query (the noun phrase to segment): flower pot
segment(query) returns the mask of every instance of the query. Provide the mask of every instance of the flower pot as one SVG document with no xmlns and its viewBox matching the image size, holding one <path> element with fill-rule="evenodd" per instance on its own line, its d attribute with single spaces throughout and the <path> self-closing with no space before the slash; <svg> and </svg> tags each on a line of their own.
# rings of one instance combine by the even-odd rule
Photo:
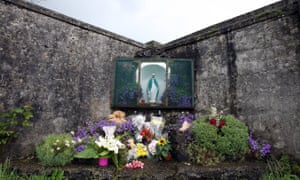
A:
<svg viewBox="0 0 300 180">
<path fill-rule="evenodd" d="M 109 166 L 108 165 L 109 158 L 99 158 L 98 161 L 98 165 L 101 167 Z"/>
<path fill-rule="evenodd" d="M 168 156 L 167 156 L 164 158 L 166 161 L 170 161 L 172 158 L 171 152 L 170 154 L 169 152 Z"/>
</svg>

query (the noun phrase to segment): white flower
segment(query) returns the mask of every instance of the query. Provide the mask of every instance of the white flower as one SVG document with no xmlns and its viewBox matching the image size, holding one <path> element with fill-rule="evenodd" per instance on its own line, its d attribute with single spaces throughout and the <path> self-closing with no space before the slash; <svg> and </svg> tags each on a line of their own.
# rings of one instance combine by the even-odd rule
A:
<svg viewBox="0 0 300 180">
<path fill-rule="evenodd" d="M 77 139 L 80 144 L 82 141 L 82 140 L 83 139 L 79 138 Z"/>
<path fill-rule="evenodd" d="M 153 155 L 157 154 L 156 153 L 156 146 L 158 141 L 156 140 L 152 140 L 150 144 L 148 146 L 149 152 Z"/>
<path fill-rule="evenodd" d="M 74 136 L 75 134 L 75 132 L 74 131 L 69 132 L 72 133 L 70 134 Z"/>
<path fill-rule="evenodd" d="M 58 144 L 60 142 L 58 138 L 56 141 Z"/>
<path fill-rule="evenodd" d="M 70 144 L 66 143 L 65 146 L 70 147 Z"/>
<path fill-rule="evenodd" d="M 55 148 L 58 150 L 60 150 L 60 147 Z"/>
<path fill-rule="evenodd" d="M 101 148 L 101 147 L 105 148 L 110 151 L 112 151 L 116 154 L 118 154 L 119 148 L 123 148 L 126 146 L 118 140 L 114 138 L 104 138 L 100 136 L 99 136 L 97 140 L 96 139 L 95 144 Z"/>
</svg>

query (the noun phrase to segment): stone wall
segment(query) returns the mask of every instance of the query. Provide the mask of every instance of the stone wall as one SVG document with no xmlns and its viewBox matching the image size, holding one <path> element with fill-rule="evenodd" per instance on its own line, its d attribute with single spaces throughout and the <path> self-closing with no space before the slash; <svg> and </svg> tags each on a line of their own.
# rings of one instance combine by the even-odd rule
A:
<svg viewBox="0 0 300 180">
<path fill-rule="evenodd" d="M 25 128 L 17 142 L 13 143 L 11 149 L 16 157 L 26 156 L 33 152 L 34 144 L 49 133 L 68 132 L 87 119 L 93 119 L 110 114 L 110 93 L 113 71 L 112 59 L 117 56 L 132 57 L 147 57 L 156 56 L 176 58 L 190 58 L 194 60 L 195 68 L 195 111 L 198 116 L 206 115 L 210 106 L 214 104 L 220 109 L 235 115 L 248 124 L 251 130 L 259 137 L 274 145 L 276 150 L 284 150 L 300 159 L 300 116 L 299 112 L 300 86 L 299 76 L 300 70 L 300 0 L 290 0 L 282 1 L 221 23 L 212 26 L 163 45 L 145 47 L 140 43 L 40 7 L 18 0 L 0 0 L 0 71 L 0 110 L 20 106 L 27 102 L 32 103 L 35 115 L 32 127 Z"/>
<path fill-rule="evenodd" d="M 220 109 L 235 115 L 242 120 L 247 123 L 252 131 L 261 138 L 272 144 L 275 150 L 284 150 L 300 159 L 300 146 L 299 142 L 300 136 L 300 74 L 300 24 L 299 1 L 282 1 L 235 18 L 212 26 L 179 39 L 171 42 L 152 51 L 152 55 L 165 56 L 173 58 L 189 58 L 194 59 L 195 69 L 195 85 L 196 105 L 195 110 L 198 116 L 206 114 L 210 106 L 214 104 Z"/>
<path fill-rule="evenodd" d="M 33 126 L 26 128 L 16 142 L 12 145 L 11 149 L 18 155 L 26 156 L 32 152 L 35 143 L 49 133 L 69 132 L 75 128 L 86 119 L 94 119 L 102 116 L 106 116 L 111 112 L 110 107 L 110 88 L 112 84 L 113 65 L 112 60 L 114 56 L 130 57 L 134 56 L 135 52 L 142 49 L 144 45 L 134 41 L 104 30 L 34 5 L 16 0 L 10 1 L 0 0 L 0 103 L 2 110 L 21 106 L 28 102 L 32 103 L 34 110 Z"/>
</svg>

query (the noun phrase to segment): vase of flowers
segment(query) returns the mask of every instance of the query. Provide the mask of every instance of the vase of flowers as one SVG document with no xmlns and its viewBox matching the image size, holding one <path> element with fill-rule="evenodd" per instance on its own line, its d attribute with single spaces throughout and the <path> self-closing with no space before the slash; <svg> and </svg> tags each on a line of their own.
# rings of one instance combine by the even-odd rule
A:
<svg viewBox="0 0 300 180">
<path fill-rule="evenodd" d="M 98 159 L 98 164 L 100 167 L 104 167 L 108 166 L 109 158 L 105 157 L 102 157 Z"/>
<path fill-rule="evenodd" d="M 115 126 L 104 126 L 103 129 L 105 133 L 105 136 L 99 136 L 96 138 L 92 136 L 88 137 L 88 142 L 84 150 L 81 151 L 75 154 L 75 158 L 79 158 L 90 159 L 88 158 L 98 159 L 98 162 L 99 166 L 107 166 L 109 159 L 113 160 L 114 164 L 117 168 L 119 167 L 119 163 L 118 156 L 120 149 L 126 148 L 125 147 L 125 145 L 118 139 L 114 137 L 114 132 L 116 128 Z"/>
<path fill-rule="evenodd" d="M 116 128 L 115 126 L 110 126 L 112 127 L 105 127 L 103 128 L 105 132 L 106 136 L 104 137 L 100 136 L 96 139 L 95 143 L 97 146 L 97 148 L 99 160 L 98 162 L 99 166 L 107 166 L 108 162 L 109 159 L 111 158 L 118 169 L 119 165 L 118 158 L 119 149 L 121 149 L 125 148 L 125 145 L 119 140 L 114 137 L 114 132 Z"/>
</svg>

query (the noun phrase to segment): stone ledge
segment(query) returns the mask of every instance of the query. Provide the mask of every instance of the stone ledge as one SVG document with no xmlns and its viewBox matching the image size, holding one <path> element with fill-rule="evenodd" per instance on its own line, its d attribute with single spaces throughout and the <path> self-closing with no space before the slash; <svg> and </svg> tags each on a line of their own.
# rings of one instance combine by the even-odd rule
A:
<svg viewBox="0 0 300 180">
<path fill-rule="evenodd" d="M 96 179 L 144 179 L 148 180 L 159 179 L 172 179 L 176 178 L 181 179 L 252 179 L 259 179 L 266 170 L 266 164 L 262 162 L 243 162 L 223 163 L 213 167 L 206 167 L 194 165 L 186 165 L 185 163 L 173 161 L 161 161 L 157 162 L 152 160 L 142 159 L 145 164 L 144 169 L 123 169 L 118 172 L 112 164 L 107 167 L 98 167 L 96 161 L 92 161 L 83 164 L 75 163 L 58 168 L 64 171 L 65 176 L 70 180 L 76 180 L 87 179 L 91 180 Z M 49 168 L 51 167 L 44 168 L 37 162 L 27 162 L 15 161 L 11 162 L 11 166 L 15 168 L 16 171 L 21 174 L 40 174 L 41 172 L 50 173 L 54 168 Z"/>
</svg>

